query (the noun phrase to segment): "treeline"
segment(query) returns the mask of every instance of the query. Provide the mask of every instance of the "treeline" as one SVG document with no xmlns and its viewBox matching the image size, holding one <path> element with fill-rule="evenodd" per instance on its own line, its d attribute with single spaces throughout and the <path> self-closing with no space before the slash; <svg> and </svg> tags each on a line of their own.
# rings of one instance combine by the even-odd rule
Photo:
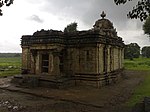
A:
<svg viewBox="0 0 150 112">
<path fill-rule="evenodd" d="M 20 53 L 0 53 L 0 57 L 21 57 L 22 54 Z"/>
<path fill-rule="evenodd" d="M 147 46 L 143 47 L 141 53 L 142 51 L 142 56 L 145 57 L 150 58 L 150 46 Z"/>
<path fill-rule="evenodd" d="M 143 57 L 150 58 L 150 46 L 145 46 L 141 49 L 139 45 L 136 43 L 132 43 L 125 45 L 124 55 L 125 59 L 131 59 L 132 60 L 134 58 L 139 58 L 141 55 Z"/>
</svg>

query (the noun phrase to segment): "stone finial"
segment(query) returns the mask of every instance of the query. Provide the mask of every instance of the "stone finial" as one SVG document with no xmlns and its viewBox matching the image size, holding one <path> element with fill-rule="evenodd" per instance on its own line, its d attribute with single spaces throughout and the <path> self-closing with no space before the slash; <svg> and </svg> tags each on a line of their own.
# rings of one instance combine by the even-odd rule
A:
<svg viewBox="0 0 150 112">
<path fill-rule="evenodd" d="M 101 16 L 103 20 L 106 16 L 105 12 L 103 11 L 101 15 Z"/>
</svg>

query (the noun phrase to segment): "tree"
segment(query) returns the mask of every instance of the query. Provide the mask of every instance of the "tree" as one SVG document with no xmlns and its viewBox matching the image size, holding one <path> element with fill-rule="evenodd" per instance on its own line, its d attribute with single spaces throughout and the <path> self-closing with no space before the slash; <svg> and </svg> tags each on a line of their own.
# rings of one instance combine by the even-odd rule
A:
<svg viewBox="0 0 150 112">
<path fill-rule="evenodd" d="M 150 38 L 150 16 L 149 16 L 144 23 L 143 26 L 144 33 L 148 35 Z"/>
<path fill-rule="evenodd" d="M 150 58 L 150 46 L 146 46 L 142 48 L 142 56 L 148 58 Z"/>
<path fill-rule="evenodd" d="M 150 12 L 150 0 L 138 0 L 137 5 L 133 7 L 134 8 L 130 11 L 129 12 L 127 15 L 129 18 L 134 19 L 138 19 L 138 18 L 142 21 L 144 20 L 149 16 Z M 129 1 L 133 1 L 131 0 L 115 0 L 113 1 L 117 4 L 116 5 L 124 4 L 128 2 Z"/>
<path fill-rule="evenodd" d="M 9 6 L 14 3 L 12 2 L 15 0 L 0 0 L 0 16 L 2 16 L 3 15 L 2 10 L 3 9 L 1 9 L 4 5 Z"/>
<path fill-rule="evenodd" d="M 132 60 L 134 58 L 139 58 L 140 54 L 140 46 L 136 43 L 131 43 L 125 46 L 125 59 L 131 59 Z"/>
<path fill-rule="evenodd" d="M 65 34 L 67 32 L 73 32 L 77 31 L 77 24 L 78 23 L 74 22 L 68 25 L 67 24 L 67 28 L 66 26 L 64 30 Z"/>
<path fill-rule="evenodd" d="M 21 54 L 17 53 L 13 55 L 15 56 L 13 57 L 20 57 Z"/>
</svg>

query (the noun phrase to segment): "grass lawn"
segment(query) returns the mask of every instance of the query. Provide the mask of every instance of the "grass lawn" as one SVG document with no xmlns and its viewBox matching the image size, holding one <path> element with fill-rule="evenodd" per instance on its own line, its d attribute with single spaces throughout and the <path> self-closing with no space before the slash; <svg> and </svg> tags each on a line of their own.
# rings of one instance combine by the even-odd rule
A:
<svg viewBox="0 0 150 112">
<path fill-rule="evenodd" d="M 136 88 L 135 89 L 132 96 L 129 100 L 130 101 L 127 101 L 126 105 L 127 103 L 127 105 L 132 107 L 133 106 L 137 103 L 141 101 L 143 101 L 144 97 L 150 97 L 150 70 L 149 73 L 145 75 L 145 78 L 143 82 Z"/>
<path fill-rule="evenodd" d="M 133 60 L 125 59 L 124 63 L 125 69 L 132 70 L 150 70 L 150 58 L 134 58 Z"/>
<path fill-rule="evenodd" d="M 143 71 L 143 75 L 145 75 L 144 77 L 144 81 L 136 88 L 135 89 L 132 96 L 126 104 L 129 106 L 133 106 L 137 103 L 143 100 L 145 98 L 143 97 L 149 96 L 150 98 L 150 58 L 139 58 L 131 60 L 126 59 L 124 63 L 125 67 L 125 69 L 130 70 L 136 70 Z M 146 72 L 144 74 L 144 71 L 148 71 Z"/>
<path fill-rule="evenodd" d="M 21 70 L 21 57 L 13 57 L 11 58 L 0 58 L 0 77 L 3 76 L 8 76 L 13 75 L 20 74 Z"/>
</svg>

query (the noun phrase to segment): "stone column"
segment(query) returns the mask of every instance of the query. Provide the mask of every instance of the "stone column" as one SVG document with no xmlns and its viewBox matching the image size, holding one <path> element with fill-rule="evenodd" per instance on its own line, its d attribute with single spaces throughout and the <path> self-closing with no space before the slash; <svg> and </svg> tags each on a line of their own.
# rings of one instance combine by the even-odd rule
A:
<svg viewBox="0 0 150 112">
<path fill-rule="evenodd" d="M 27 63 L 28 59 L 27 61 L 27 55 L 28 49 L 26 48 L 22 48 L 22 69 L 27 69 L 28 68 L 27 65 L 28 65 Z"/>
<path fill-rule="evenodd" d="M 29 73 L 30 67 L 31 69 L 30 62 L 30 54 L 29 47 L 22 47 L 22 70 L 24 71 L 21 71 L 25 74 Z"/>
<path fill-rule="evenodd" d="M 117 54 L 119 54 L 118 58 L 119 62 L 118 60 L 119 65 L 119 69 L 122 68 L 122 49 L 121 48 L 117 48 L 119 49 L 119 53 Z"/>
<path fill-rule="evenodd" d="M 35 74 L 35 58 L 31 53 L 31 74 Z"/>
<path fill-rule="evenodd" d="M 121 53 L 122 51 L 122 58 L 121 56 L 122 60 L 122 69 L 124 66 L 123 62 L 124 64 L 124 49 L 123 47 Z"/>
<path fill-rule="evenodd" d="M 40 74 L 41 72 L 41 57 L 42 57 L 40 53 L 38 51 L 37 54 L 35 67 L 35 72 L 36 74 Z"/>
<path fill-rule="evenodd" d="M 110 50 L 111 52 L 110 48 L 111 50 L 111 46 L 108 46 L 107 51 L 107 72 L 110 72 L 111 68 L 110 65 L 111 67 L 111 59 L 109 58 L 111 58 L 110 54 L 111 56 Z"/>
<path fill-rule="evenodd" d="M 54 67 L 54 59 L 52 58 L 54 58 L 52 53 L 50 53 L 49 56 L 49 74 L 52 75 L 53 75 Z"/>
<path fill-rule="evenodd" d="M 100 46 L 98 44 L 97 49 L 97 54 L 96 52 L 97 58 L 97 73 L 100 73 L 100 55 L 99 57 L 100 51 Z"/>
<path fill-rule="evenodd" d="M 110 71 L 113 71 L 113 46 L 111 46 L 110 49 Z"/>
<path fill-rule="evenodd" d="M 117 70 L 118 68 L 118 47 L 114 47 L 114 70 Z"/>
<path fill-rule="evenodd" d="M 35 69 L 36 65 L 35 67 L 36 63 L 37 51 L 35 50 L 30 50 L 31 54 L 31 63 L 30 61 L 31 65 L 31 74 L 35 74 L 35 71 L 36 67 Z"/>
<path fill-rule="evenodd" d="M 104 67 L 103 60 L 104 60 L 103 55 L 103 45 L 101 43 L 99 46 L 99 68 L 101 75 L 103 72 Z"/>
<path fill-rule="evenodd" d="M 60 70 L 59 66 L 60 62 L 59 56 L 59 52 L 54 52 L 53 55 L 54 57 L 53 62 L 54 66 L 52 67 L 54 67 L 53 72 L 54 75 L 60 75 Z"/>
<path fill-rule="evenodd" d="M 113 72 L 114 68 L 114 47 L 112 47 L 112 49 L 111 56 L 112 54 L 111 58 L 112 56 L 112 62 L 111 69 Z"/>
<path fill-rule="evenodd" d="M 103 51 L 103 62 L 104 66 L 103 64 L 104 68 L 103 70 L 105 71 L 102 71 L 106 73 L 108 68 L 108 46 L 105 46 L 104 44 Z"/>
</svg>

